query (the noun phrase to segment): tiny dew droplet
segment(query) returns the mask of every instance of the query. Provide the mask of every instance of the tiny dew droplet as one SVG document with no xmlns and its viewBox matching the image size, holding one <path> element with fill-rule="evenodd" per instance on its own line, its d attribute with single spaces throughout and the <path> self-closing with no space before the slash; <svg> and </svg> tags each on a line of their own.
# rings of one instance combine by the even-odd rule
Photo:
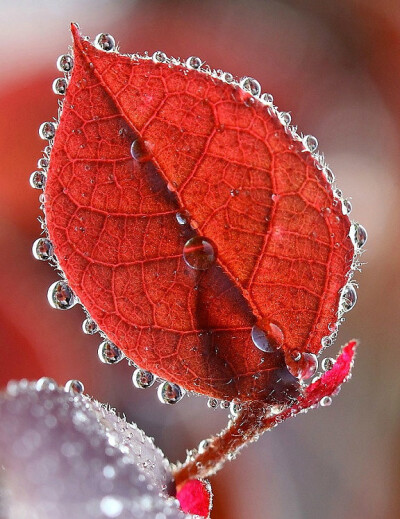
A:
<svg viewBox="0 0 400 519">
<path fill-rule="evenodd" d="M 78 380 L 74 379 L 70 379 L 72 380 L 67 381 L 64 388 L 66 392 L 68 392 L 73 395 L 77 395 L 82 394 L 84 390 L 84 386 L 82 382 Z"/>
<path fill-rule="evenodd" d="M 321 363 L 321 367 L 323 371 L 328 371 L 332 369 L 335 363 L 335 361 L 333 358 L 329 357 L 326 358 L 325 357 Z"/>
<path fill-rule="evenodd" d="M 342 289 L 340 301 L 340 306 L 342 310 L 342 311 L 347 312 L 351 310 L 355 305 L 357 301 L 357 294 L 355 288 L 352 284 L 348 284 Z"/>
<path fill-rule="evenodd" d="M 332 403 L 332 398 L 329 396 L 324 396 L 320 401 L 320 405 L 323 407 L 330 406 Z"/>
<path fill-rule="evenodd" d="M 49 163 L 48 159 L 44 157 L 42 157 L 38 160 L 37 165 L 37 167 L 43 169 L 47 168 Z"/>
<path fill-rule="evenodd" d="M 133 385 L 137 388 L 141 389 L 145 389 L 150 387 L 154 384 L 155 380 L 155 376 L 150 372 L 145 370 L 140 369 L 136 369 L 133 373 L 132 375 L 132 379 Z"/>
<path fill-rule="evenodd" d="M 213 398 L 209 398 L 207 402 L 207 406 L 210 408 L 215 409 L 218 407 L 218 400 Z"/>
<path fill-rule="evenodd" d="M 39 130 L 39 135 L 41 139 L 46 140 L 51 140 L 54 138 L 56 131 L 56 124 L 52 122 L 45 122 L 40 125 Z"/>
<path fill-rule="evenodd" d="M 184 246 L 183 251 L 183 256 L 184 260 L 188 266 L 196 270 L 206 270 L 214 264 L 216 260 L 216 248 L 212 241 L 207 238 L 199 236 L 197 236 L 188 240 Z"/>
<path fill-rule="evenodd" d="M 115 364 L 121 361 L 125 356 L 123 352 L 113 343 L 110 341 L 106 340 L 99 345 L 98 352 L 99 359 L 106 364 Z"/>
<path fill-rule="evenodd" d="M 167 57 L 165 53 L 161 51 L 155 51 L 152 57 L 154 63 L 164 63 L 167 61 Z"/>
<path fill-rule="evenodd" d="M 131 154 L 134 159 L 140 163 L 149 161 L 151 159 L 151 155 L 147 148 L 145 142 L 141 140 L 143 139 L 138 138 L 133 141 L 133 142 L 131 146 Z"/>
<path fill-rule="evenodd" d="M 164 382 L 159 386 L 157 391 L 158 397 L 161 402 L 165 404 L 175 404 L 179 402 L 183 398 L 185 391 L 179 386 L 173 383 L 168 382 Z"/>
<path fill-rule="evenodd" d="M 343 215 L 347 215 L 351 213 L 352 209 L 352 205 L 349 199 L 343 199 L 342 202 L 342 213 Z"/>
<path fill-rule="evenodd" d="M 201 68 L 202 62 L 200 58 L 195 56 L 191 56 L 193 57 L 189 57 L 186 61 L 186 66 L 190 69 L 197 70 Z"/>
<path fill-rule="evenodd" d="M 353 223 L 351 226 L 349 234 L 354 246 L 357 248 L 362 248 L 365 244 L 367 241 L 368 236 L 366 230 L 361 224 L 357 223 Z"/>
<path fill-rule="evenodd" d="M 36 382 L 35 387 L 37 391 L 52 391 L 56 390 L 58 386 L 54 379 L 47 377 L 42 377 Z"/>
<path fill-rule="evenodd" d="M 332 345 L 333 343 L 333 341 L 331 337 L 329 336 L 324 336 L 321 340 L 321 344 L 323 348 L 326 348 Z"/>
<path fill-rule="evenodd" d="M 177 213 L 176 214 L 176 219 L 179 225 L 185 225 L 187 224 L 189 219 L 189 215 L 187 211 L 182 211 Z"/>
<path fill-rule="evenodd" d="M 221 401 L 220 404 L 220 408 L 223 409 L 228 409 L 230 406 L 230 402 L 228 401 Z"/>
<path fill-rule="evenodd" d="M 54 283 L 49 287 L 48 292 L 48 300 L 51 306 L 56 309 L 65 310 L 72 308 L 77 302 L 77 300 L 74 294 L 71 289 L 68 285 L 66 281 L 61 280 Z"/>
<path fill-rule="evenodd" d="M 52 85 L 52 89 L 55 94 L 60 95 L 65 95 L 67 88 L 67 80 L 64 78 L 59 78 L 55 79 Z"/>
<path fill-rule="evenodd" d="M 50 259 L 53 255 L 53 246 L 49 239 L 43 237 L 38 239 L 33 243 L 32 250 L 33 255 L 37 260 L 46 261 Z"/>
<path fill-rule="evenodd" d="M 68 54 L 65 54 L 58 57 L 57 62 L 57 69 L 61 72 L 69 72 L 72 70 L 74 62 L 72 56 Z"/>
<path fill-rule="evenodd" d="M 115 48 L 115 41 L 113 37 L 109 34 L 107 33 L 101 33 L 96 36 L 94 43 L 95 47 L 101 50 L 108 52 L 113 51 Z"/>
<path fill-rule="evenodd" d="M 312 153 L 315 152 L 318 147 L 318 141 L 314 136 L 310 135 L 306 135 L 303 140 L 303 142 L 308 151 Z"/>
<path fill-rule="evenodd" d="M 261 87 L 258 81 L 257 81 L 253 78 L 249 77 L 245 77 L 240 81 L 240 85 L 242 89 L 248 92 L 252 95 L 255 96 L 259 96 L 261 92 Z"/>
<path fill-rule="evenodd" d="M 279 114 L 279 118 L 281 122 L 284 126 L 288 126 L 291 122 L 291 117 L 290 113 L 286 112 L 280 112 Z"/>
<path fill-rule="evenodd" d="M 210 445 L 211 443 L 209 440 L 205 439 L 200 442 L 198 446 L 198 450 L 199 454 L 201 454 L 205 452 Z"/>
<path fill-rule="evenodd" d="M 241 409 L 241 404 L 237 402 L 231 402 L 230 405 L 230 414 L 234 417 L 236 417 L 239 413 Z"/>
<path fill-rule="evenodd" d="M 329 167 L 325 167 L 323 170 L 323 172 L 328 183 L 331 184 L 335 181 L 335 177 L 332 171 Z"/>
<path fill-rule="evenodd" d="M 90 318 L 88 318 L 84 320 L 82 324 L 82 330 L 85 334 L 92 335 L 98 332 L 98 327 L 96 323 Z"/>
<path fill-rule="evenodd" d="M 273 98 L 272 94 L 267 93 L 263 93 L 265 94 L 262 94 L 261 99 L 265 104 L 272 105 L 273 103 Z"/>
</svg>

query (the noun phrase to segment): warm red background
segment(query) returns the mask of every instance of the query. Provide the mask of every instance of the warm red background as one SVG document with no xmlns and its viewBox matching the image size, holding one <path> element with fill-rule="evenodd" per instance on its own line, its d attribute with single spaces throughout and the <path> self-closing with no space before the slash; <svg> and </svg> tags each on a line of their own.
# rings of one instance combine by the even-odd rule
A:
<svg viewBox="0 0 400 519">
<path fill-rule="evenodd" d="M 213 519 L 315 519 L 391 519 L 400 513 L 399 460 L 400 354 L 397 326 L 400 319 L 399 266 L 399 215 L 400 35 L 400 7 L 397 0 L 288 1 L 117 1 L 91 0 L 2 2 L 0 0 L 2 28 L 0 115 L 1 153 L 0 226 L 0 334 L 1 340 L 0 383 L 3 387 L 10 378 L 52 376 L 62 384 L 69 378 L 81 378 L 90 394 L 117 407 L 153 436 L 171 460 L 184 458 L 185 450 L 222 427 L 226 420 L 225 411 L 209 411 L 203 398 L 186 399 L 173 409 L 157 402 L 154 389 L 144 392 L 133 389 L 126 362 L 112 368 L 99 364 L 96 354 L 98 338 L 84 336 L 79 329 L 83 314 L 78 308 L 66 313 L 51 311 L 46 300 L 47 287 L 57 277 L 48 266 L 32 260 L 29 246 L 39 234 L 37 193 L 29 188 L 28 179 L 44 146 L 37 135 L 38 125 L 56 114 L 56 98 L 51 92 L 51 82 L 58 75 L 54 61 L 69 45 L 68 23 L 76 20 L 91 38 L 101 31 L 110 31 L 121 43 L 122 52 L 162 50 L 176 56 L 199 55 L 212 66 L 240 75 L 252 75 L 273 95 L 279 108 L 292 111 L 294 123 L 305 133 L 316 134 L 346 196 L 353 196 L 353 218 L 363 223 L 369 231 L 365 271 L 355 279 L 360 280 L 359 301 L 339 333 L 342 342 L 354 336 L 362 340 L 352 382 L 343 389 L 331 408 L 317 410 L 284 424 L 244 452 L 212 481 L 215 494 Z"/>
</svg>

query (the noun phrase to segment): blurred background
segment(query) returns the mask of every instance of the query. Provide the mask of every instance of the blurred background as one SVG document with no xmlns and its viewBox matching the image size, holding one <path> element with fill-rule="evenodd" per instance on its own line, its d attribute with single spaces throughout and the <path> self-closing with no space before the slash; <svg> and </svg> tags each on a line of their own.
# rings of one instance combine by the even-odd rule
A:
<svg viewBox="0 0 400 519">
<path fill-rule="evenodd" d="M 170 460 L 185 459 L 185 451 L 226 424 L 227 411 L 207 409 L 205 398 L 186 398 L 176 407 L 163 406 L 157 401 L 155 388 L 144 391 L 135 390 L 130 382 L 131 370 L 125 362 L 113 367 L 99 364 L 96 351 L 100 338 L 86 336 L 81 332 L 82 310 L 76 307 L 67 313 L 51 310 L 46 299 L 47 287 L 58 278 L 48 265 L 33 260 L 30 245 L 40 235 L 38 192 L 29 188 L 28 181 L 44 146 L 37 133 L 40 123 L 56 115 L 57 101 L 51 90 L 52 80 L 59 75 L 55 67 L 56 58 L 67 50 L 70 43 L 69 22 L 78 21 L 84 33 L 92 38 L 101 31 L 112 33 L 124 52 L 163 50 L 166 54 L 183 57 L 198 55 L 213 67 L 257 78 L 266 92 L 271 92 L 279 109 L 292 111 L 292 121 L 305 133 L 316 135 L 345 195 L 353 197 L 353 218 L 363 224 L 369 232 L 364 271 L 355 277 L 360 283 L 358 303 L 341 328 L 339 339 L 329 353 L 335 357 L 341 343 L 356 336 L 361 342 L 352 381 L 344 387 L 330 408 L 321 408 L 287 422 L 258 440 L 211 480 L 215 496 L 212 519 L 317 519 L 391 519 L 400 515 L 400 355 L 399 332 L 400 284 L 399 280 L 400 188 L 400 5 L 398 0 L 336 0 L 288 0 L 200 1 L 122 0 L 14 1 L 0 0 L 2 43 L 0 55 L 0 144 L 1 148 L 0 231 L 0 384 L 3 388 L 9 379 L 49 376 L 62 383 L 73 377 L 82 380 L 88 393 L 124 413 L 152 436 Z"/>
</svg>

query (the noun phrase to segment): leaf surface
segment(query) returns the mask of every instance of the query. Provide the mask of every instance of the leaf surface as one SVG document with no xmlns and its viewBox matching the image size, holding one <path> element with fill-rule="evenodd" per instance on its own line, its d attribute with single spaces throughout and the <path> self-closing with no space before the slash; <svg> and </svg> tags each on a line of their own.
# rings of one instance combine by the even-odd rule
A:
<svg viewBox="0 0 400 519">
<path fill-rule="evenodd" d="M 276 116 L 239 87 L 180 64 L 156 63 L 149 59 L 98 50 L 73 27 L 75 63 L 53 147 L 45 194 L 48 231 L 60 264 L 73 290 L 107 336 L 141 367 L 193 391 L 222 399 L 259 400 L 271 403 L 288 401 L 298 395 L 298 380 L 288 372 L 294 351 L 319 353 L 322 336 L 329 334 L 328 325 L 336 322 L 339 294 L 351 265 L 354 251 L 348 234 L 350 226 L 313 156 L 288 134 Z M 187 241 L 204 236 L 215 252 L 215 261 L 202 270 L 191 268 L 182 256 Z M 253 342 L 251 332 L 256 324 L 273 351 L 262 351 Z M 197 248 L 188 251 L 197 257 Z"/>
</svg>

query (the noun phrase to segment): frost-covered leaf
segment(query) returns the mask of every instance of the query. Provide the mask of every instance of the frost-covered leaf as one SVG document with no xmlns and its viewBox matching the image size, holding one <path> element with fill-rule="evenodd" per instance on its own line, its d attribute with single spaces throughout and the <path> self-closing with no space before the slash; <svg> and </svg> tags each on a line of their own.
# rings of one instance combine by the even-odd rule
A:
<svg viewBox="0 0 400 519">
<path fill-rule="evenodd" d="M 7 392 L 0 395 L 0 511 L 0 516 L 9 519 L 61 519 L 80 518 L 84 519 L 105 518 L 138 519 L 187 519 L 191 517 L 181 511 L 178 501 L 167 493 L 175 490 L 169 464 L 162 453 L 146 435 L 133 424 L 129 424 L 105 406 L 85 396 L 70 394 L 47 379 L 37 383 L 10 383 Z"/>
</svg>

